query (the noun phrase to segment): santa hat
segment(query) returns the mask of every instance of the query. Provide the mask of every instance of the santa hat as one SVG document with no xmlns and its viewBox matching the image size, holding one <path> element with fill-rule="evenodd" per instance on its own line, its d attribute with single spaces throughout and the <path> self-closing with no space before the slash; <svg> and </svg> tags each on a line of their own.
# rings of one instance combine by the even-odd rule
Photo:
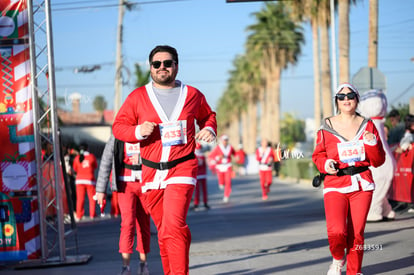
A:
<svg viewBox="0 0 414 275">
<path fill-rule="evenodd" d="M 224 135 L 221 136 L 221 140 L 229 140 L 229 137 L 228 136 L 224 134 Z"/>
</svg>

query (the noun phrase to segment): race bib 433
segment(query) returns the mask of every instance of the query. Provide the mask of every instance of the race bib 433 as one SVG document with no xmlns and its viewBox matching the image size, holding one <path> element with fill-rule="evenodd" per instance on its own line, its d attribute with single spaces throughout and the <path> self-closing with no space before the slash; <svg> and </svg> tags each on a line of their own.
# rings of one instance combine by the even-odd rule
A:
<svg viewBox="0 0 414 275">
<path fill-rule="evenodd" d="M 187 143 L 186 122 L 185 120 L 179 120 L 181 121 L 170 122 L 159 124 L 161 138 L 163 146 L 169 146 L 185 144 Z"/>
</svg>

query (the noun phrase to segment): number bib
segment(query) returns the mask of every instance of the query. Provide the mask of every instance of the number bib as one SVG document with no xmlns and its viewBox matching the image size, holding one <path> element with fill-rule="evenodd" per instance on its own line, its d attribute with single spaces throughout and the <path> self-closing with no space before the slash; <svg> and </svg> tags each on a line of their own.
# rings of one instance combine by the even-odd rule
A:
<svg viewBox="0 0 414 275">
<path fill-rule="evenodd" d="M 180 121 L 163 123 L 159 125 L 161 137 L 162 142 L 163 146 L 169 146 L 185 144 L 187 143 L 186 123 L 185 119 Z"/>
<path fill-rule="evenodd" d="M 140 152 L 140 147 L 139 143 L 131 144 L 133 143 L 127 143 L 126 141 L 125 145 L 126 143 L 126 152 L 128 156 L 130 156 L 134 154 L 139 154 Z"/>
<path fill-rule="evenodd" d="M 139 143 L 131 144 L 133 143 L 127 143 L 127 142 L 125 143 L 126 149 L 126 153 L 130 158 L 130 159 L 134 165 L 139 163 L 140 150 L 140 146 Z"/>
<path fill-rule="evenodd" d="M 337 145 L 340 162 L 341 161 L 345 163 L 348 163 L 365 160 L 365 153 L 364 144 L 362 140 L 358 140 L 360 141 L 354 141 L 339 143 Z"/>
</svg>

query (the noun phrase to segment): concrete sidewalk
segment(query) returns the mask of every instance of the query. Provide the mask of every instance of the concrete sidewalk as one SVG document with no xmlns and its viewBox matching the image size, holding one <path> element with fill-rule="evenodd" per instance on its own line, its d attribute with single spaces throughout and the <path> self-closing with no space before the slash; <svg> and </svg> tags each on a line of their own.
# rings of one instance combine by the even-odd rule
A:
<svg viewBox="0 0 414 275">
<path fill-rule="evenodd" d="M 228 204 L 222 204 L 222 192 L 217 186 L 217 179 L 212 175 L 208 179 L 210 211 L 189 211 L 188 221 L 192 234 L 192 242 L 190 250 L 190 274 L 205 275 L 219 274 L 223 275 L 274 274 L 326 274 L 331 260 L 327 240 L 322 195 L 322 190 L 313 188 L 309 182 L 296 183 L 275 179 L 268 201 L 262 201 L 258 175 L 234 178 L 232 195 Z M 398 213 L 395 221 L 375 223 L 368 223 L 366 229 L 366 249 L 363 265 L 363 274 L 414 274 L 414 215 L 403 211 Z M 75 274 L 80 275 L 85 274 L 114 275 L 120 271 L 121 262 L 118 249 L 120 219 L 103 219 L 98 221 L 78 223 L 79 255 L 92 255 L 92 260 L 84 264 L 35 269 L 24 269 L 0 268 L 0 274 L 59 274 L 64 275 Z M 156 235 L 152 235 L 149 265 L 151 274 L 163 274 Z M 69 242 L 67 255 L 75 255 L 73 242 Z M 138 261 L 132 267 L 132 274 L 136 274 Z"/>
</svg>

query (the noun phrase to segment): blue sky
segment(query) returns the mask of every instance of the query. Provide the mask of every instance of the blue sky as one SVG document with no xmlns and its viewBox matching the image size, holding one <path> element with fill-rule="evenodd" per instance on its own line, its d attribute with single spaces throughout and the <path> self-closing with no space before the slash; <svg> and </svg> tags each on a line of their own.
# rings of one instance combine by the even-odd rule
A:
<svg viewBox="0 0 414 275">
<path fill-rule="evenodd" d="M 123 53 L 125 66 L 132 72 L 129 84 L 123 87 L 123 99 L 134 89 L 134 63 L 146 65 L 149 53 L 154 46 L 161 44 L 168 44 L 177 48 L 180 61 L 178 79 L 202 90 L 213 109 L 225 89 L 234 58 L 239 54 L 243 54 L 247 36 L 246 27 L 255 23 L 252 13 L 259 11 L 265 2 L 235 3 L 228 4 L 223 0 L 203 0 L 171 1 L 149 0 L 145 1 L 131 0 L 143 4 L 131 11 L 126 11 L 124 19 Z M 119 0 L 93 0 L 85 1 L 86 5 L 82 5 L 81 1 L 53 0 L 52 11 L 57 96 L 66 98 L 66 108 L 71 109 L 69 95 L 73 93 L 80 93 L 83 97 L 81 104 L 81 112 L 93 112 L 92 101 L 95 96 L 101 95 L 106 98 L 109 108 L 113 108 L 116 42 L 118 13 L 117 7 L 105 8 L 67 9 L 74 7 L 117 4 Z M 414 82 L 414 62 L 410 60 L 414 55 L 414 1 L 401 0 L 379 1 L 379 56 L 378 69 L 386 76 L 388 104 L 408 103 L 410 97 L 414 97 L 414 87 L 408 89 Z M 312 46 L 310 26 L 305 23 L 304 28 L 306 41 L 297 65 L 289 68 L 283 73 L 281 83 L 281 113 L 290 112 L 301 118 L 313 118 L 313 83 Z M 351 43 L 351 77 L 363 67 L 367 67 L 368 39 L 368 0 L 360 0 L 357 5 L 351 7 L 350 21 Z M 74 68 L 83 66 L 100 64 L 102 69 L 89 73 L 74 73 Z"/>
</svg>

